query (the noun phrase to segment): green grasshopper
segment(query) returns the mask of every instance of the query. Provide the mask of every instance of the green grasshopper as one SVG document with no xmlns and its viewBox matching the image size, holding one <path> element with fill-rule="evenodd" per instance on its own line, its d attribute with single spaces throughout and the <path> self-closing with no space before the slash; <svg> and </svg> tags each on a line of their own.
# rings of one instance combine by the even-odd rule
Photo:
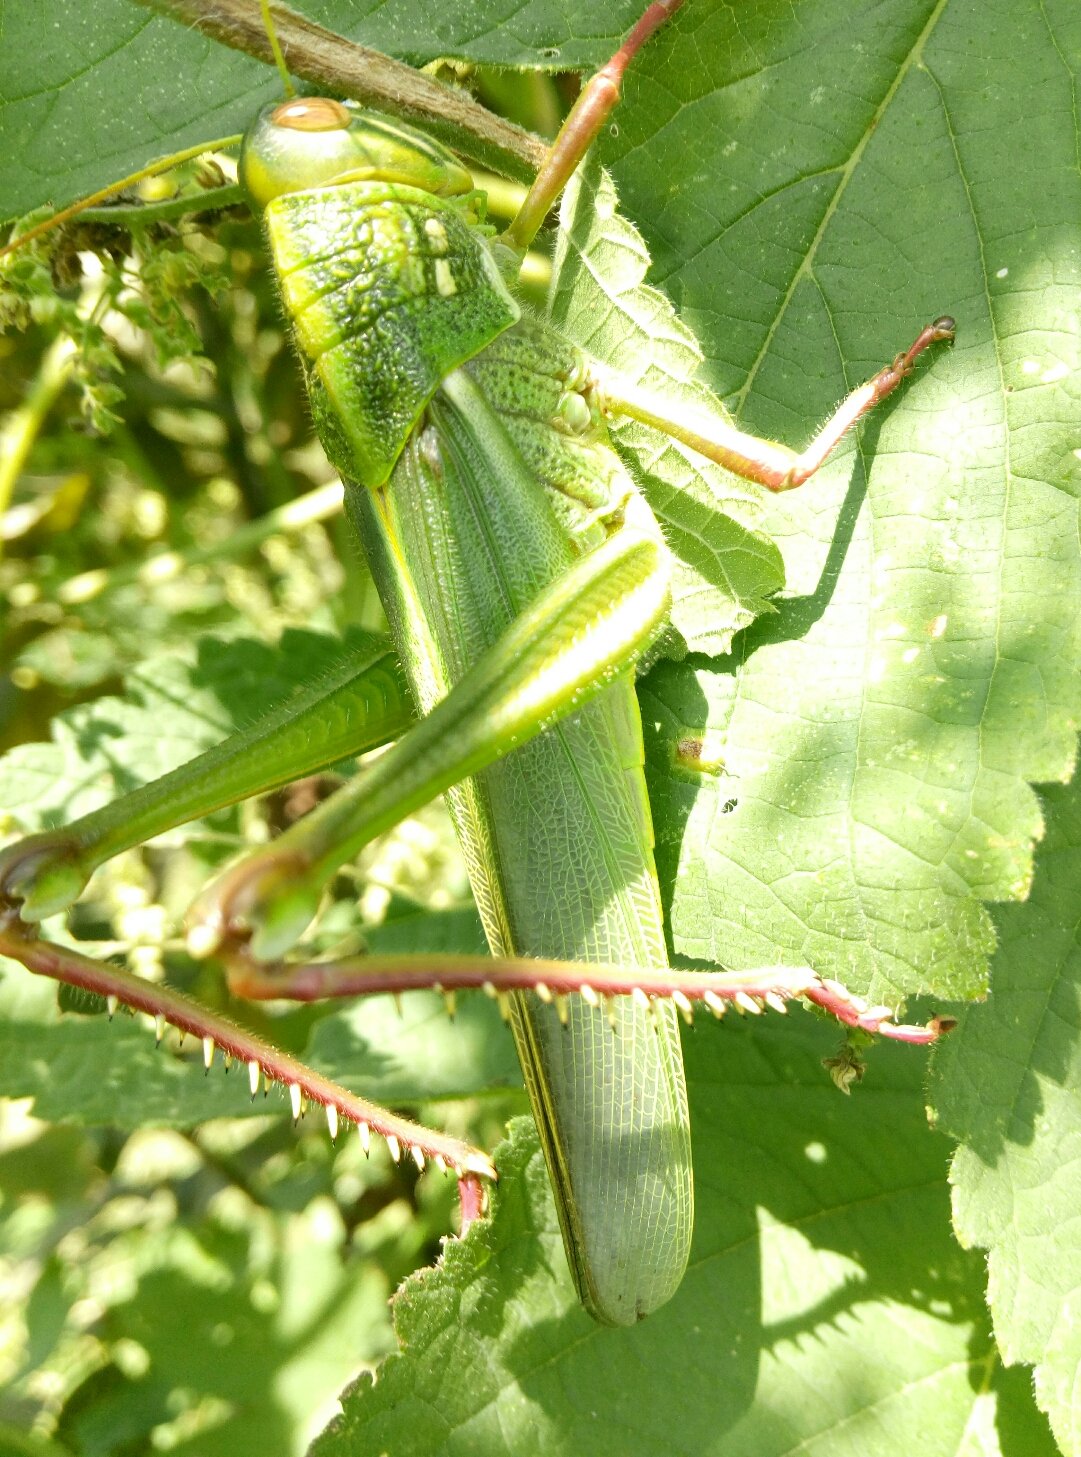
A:
<svg viewBox="0 0 1081 1457">
<path fill-rule="evenodd" d="M 489 983 L 505 1000 L 552 1181 L 570 1267 L 583 1304 L 600 1322 L 629 1325 L 664 1303 L 681 1283 L 694 1222 L 690 1138 L 677 1015 L 690 1000 L 807 995 L 863 1026 L 888 1026 L 885 1009 L 861 1009 L 835 988 L 791 971 L 728 981 L 668 972 L 633 673 L 661 644 L 670 602 L 671 552 L 633 477 L 608 440 L 607 418 L 631 416 L 774 492 L 803 485 L 850 427 L 900 383 L 929 344 L 953 337 L 953 320 L 941 318 L 843 404 L 802 454 L 741 433 L 716 412 L 694 414 L 604 368 L 521 308 L 513 286 L 526 249 L 616 103 L 624 69 L 680 0 L 652 3 L 617 54 L 585 87 L 507 231 L 495 238 L 471 175 L 450 152 L 410 127 L 330 98 L 296 98 L 267 107 L 245 135 L 238 176 L 261 215 L 322 444 L 345 481 L 347 502 L 391 626 L 396 655 L 376 654 L 215 751 L 67 828 L 34 836 L 0 854 L 0 949 L 36 969 L 151 1013 L 248 1062 L 254 1078 L 275 1078 L 326 1106 L 334 1128 L 340 1115 L 460 1174 L 466 1217 L 477 1208 L 476 1176 L 493 1173 L 487 1156 L 370 1106 L 185 998 L 37 940 L 31 927 L 72 903 L 100 862 L 168 827 L 393 740 L 346 788 L 205 891 L 190 915 L 191 950 L 224 958 L 235 990 L 257 996 L 306 996 L 387 986 Z M 419 968 L 284 965 L 315 914 L 325 882 L 367 843 L 445 790 L 494 959 L 489 967 L 432 960 Z"/>
</svg>

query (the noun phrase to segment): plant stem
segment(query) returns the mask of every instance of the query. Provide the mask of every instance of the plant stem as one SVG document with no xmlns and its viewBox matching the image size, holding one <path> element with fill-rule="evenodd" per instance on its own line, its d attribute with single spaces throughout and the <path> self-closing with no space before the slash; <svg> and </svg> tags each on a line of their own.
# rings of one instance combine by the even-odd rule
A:
<svg viewBox="0 0 1081 1457">
<path fill-rule="evenodd" d="M 314 84 L 417 123 L 454 148 L 491 169 L 529 183 L 548 151 L 545 143 L 527 131 L 492 114 L 463 93 L 445 87 L 401 62 L 342 38 L 278 3 L 270 6 L 281 51 L 291 72 Z M 259 0 L 138 0 L 145 5 L 234 48 L 272 64 L 273 52 L 261 16 Z"/>
<path fill-rule="evenodd" d="M 13 487 L 49 411 L 59 395 L 68 377 L 76 352 L 76 346 L 70 335 L 65 333 L 57 336 L 46 352 L 26 399 L 9 415 L 0 432 L 0 518 L 9 507 Z"/>
<path fill-rule="evenodd" d="M 156 203 L 120 204 L 113 206 L 90 207 L 83 210 L 80 215 L 83 222 L 137 228 L 194 214 L 219 210 L 246 203 L 243 189 L 237 184 L 228 184 L 198 193 L 188 193 Z"/>
</svg>

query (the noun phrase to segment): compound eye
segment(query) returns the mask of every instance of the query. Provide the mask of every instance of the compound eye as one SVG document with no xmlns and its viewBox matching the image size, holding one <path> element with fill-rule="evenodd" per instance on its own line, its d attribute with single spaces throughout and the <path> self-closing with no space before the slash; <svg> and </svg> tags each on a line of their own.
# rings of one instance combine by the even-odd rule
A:
<svg viewBox="0 0 1081 1457">
<path fill-rule="evenodd" d="M 281 104 L 271 113 L 270 120 L 276 126 L 300 131 L 317 132 L 340 130 L 349 130 L 353 117 L 348 108 L 336 100 L 318 97 L 292 98 Z"/>
</svg>

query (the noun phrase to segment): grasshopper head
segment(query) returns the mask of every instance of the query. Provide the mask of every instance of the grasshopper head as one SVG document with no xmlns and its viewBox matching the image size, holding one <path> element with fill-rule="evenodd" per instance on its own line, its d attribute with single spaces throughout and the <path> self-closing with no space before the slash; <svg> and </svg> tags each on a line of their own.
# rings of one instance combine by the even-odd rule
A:
<svg viewBox="0 0 1081 1457">
<path fill-rule="evenodd" d="M 474 185 L 469 173 L 448 150 L 412 128 L 352 103 L 317 97 L 302 97 L 272 104 L 262 110 L 244 137 L 238 175 L 253 204 L 260 210 L 278 195 L 363 180 L 403 183 L 443 198 L 469 193 Z"/>
</svg>

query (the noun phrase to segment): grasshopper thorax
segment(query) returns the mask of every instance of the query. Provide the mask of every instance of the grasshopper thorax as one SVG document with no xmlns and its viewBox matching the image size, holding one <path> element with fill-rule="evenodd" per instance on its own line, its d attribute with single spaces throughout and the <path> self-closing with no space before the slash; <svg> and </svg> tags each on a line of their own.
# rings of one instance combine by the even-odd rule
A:
<svg viewBox="0 0 1081 1457">
<path fill-rule="evenodd" d="M 483 200 L 469 174 L 445 148 L 409 128 L 348 104 L 322 98 L 281 102 L 263 111 L 246 136 L 239 169 L 241 181 L 263 216 L 285 306 L 305 368 L 319 433 L 332 460 L 347 479 L 374 490 L 386 481 L 425 408 L 446 377 L 515 323 L 521 315 L 491 249 L 483 221 Z"/>
<path fill-rule="evenodd" d="M 260 210 L 277 197 L 297 191 L 355 181 L 376 181 L 405 184 L 441 198 L 468 194 L 474 186 L 471 176 L 450 151 L 411 127 L 354 104 L 321 97 L 300 97 L 272 104 L 262 110 L 244 137 L 238 175 L 253 204 Z"/>
</svg>

